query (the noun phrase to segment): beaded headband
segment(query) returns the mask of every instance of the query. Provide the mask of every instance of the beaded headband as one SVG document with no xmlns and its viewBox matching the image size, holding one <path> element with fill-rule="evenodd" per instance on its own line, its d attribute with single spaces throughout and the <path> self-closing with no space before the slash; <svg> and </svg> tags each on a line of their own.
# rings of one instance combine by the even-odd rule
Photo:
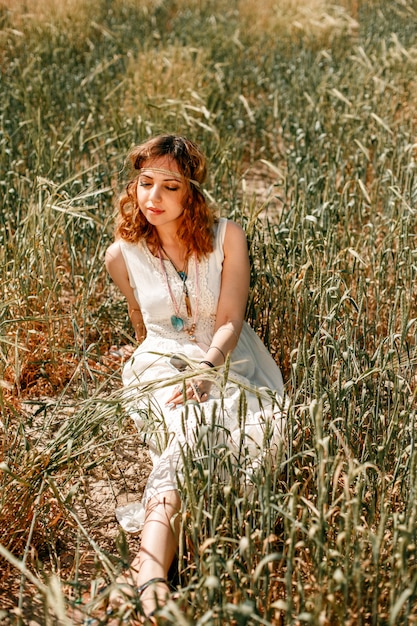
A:
<svg viewBox="0 0 417 626">
<path fill-rule="evenodd" d="M 180 173 L 172 171 L 167 169 L 155 167 L 146 167 L 138 169 L 139 173 L 146 171 L 151 171 L 167 175 L 179 181 L 188 180 L 192 184 L 198 189 L 201 189 L 200 183 L 192 179 L 184 177 Z"/>
</svg>

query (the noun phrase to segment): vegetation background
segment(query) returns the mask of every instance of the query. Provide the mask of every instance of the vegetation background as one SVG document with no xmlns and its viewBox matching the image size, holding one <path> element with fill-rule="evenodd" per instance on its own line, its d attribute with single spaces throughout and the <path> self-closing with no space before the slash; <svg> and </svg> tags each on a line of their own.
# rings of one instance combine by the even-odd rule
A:
<svg viewBox="0 0 417 626">
<path fill-rule="evenodd" d="M 104 273 L 103 254 L 112 237 L 114 201 L 128 177 L 124 159 L 131 146 L 158 132 L 183 133 L 198 141 L 211 160 L 206 191 L 222 215 L 241 221 L 248 235 L 254 272 L 247 316 L 282 367 L 289 396 L 289 450 L 276 463 L 260 468 L 249 492 L 231 475 L 227 484 L 216 483 L 191 459 L 176 582 L 181 598 L 165 607 L 166 624 L 406 625 L 417 623 L 416 278 L 416 201 L 417 7 L 413 0 L 171 0 L 0 0 L 0 410 L 0 620 L 2 624 L 73 624 L 94 611 L 93 599 L 100 581 L 112 581 L 140 539 L 121 535 L 113 518 L 114 504 L 140 496 L 149 461 L 125 413 L 119 396 L 121 363 L 112 357 L 111 345 L 134 344 L 124 303 Z M 212 461 L 218 469 L 225 461 L 220 456 Z"/>
</svg>

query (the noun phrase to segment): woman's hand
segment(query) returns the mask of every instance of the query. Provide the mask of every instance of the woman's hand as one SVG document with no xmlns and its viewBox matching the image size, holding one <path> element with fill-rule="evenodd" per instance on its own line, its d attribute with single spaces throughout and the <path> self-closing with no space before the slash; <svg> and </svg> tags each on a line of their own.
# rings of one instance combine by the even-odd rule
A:
<svg viewBox="0 0 417 626">
<path fill-rule="evenodd" d="M 208 400 L 212 382 L 205 378 L 197 377 L 184 381 L 184 385 L 177 385 L 174 389 L 172 394 L 166 404 L 176 407 L 187 401 L 195 401 L 200 403 Z"/>
</svg>

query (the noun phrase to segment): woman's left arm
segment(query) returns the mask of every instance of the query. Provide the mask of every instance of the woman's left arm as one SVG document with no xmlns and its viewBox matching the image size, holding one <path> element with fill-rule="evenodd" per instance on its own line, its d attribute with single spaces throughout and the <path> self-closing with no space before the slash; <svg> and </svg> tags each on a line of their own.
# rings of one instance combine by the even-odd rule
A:
<svg viewBox="0 0 417 626">
<path fill-rule="evenodd" d="M 249 290 L 250 278 L 250 269 L 247 242 L 243 229 L 234 222 L 227 222 L 224 244 L 224 256 L 221 281 L 221 286 L 216 316 L 214 334 L 208 350 L 200 363 L 200 369 L 216 367 L 223 365 L 229 353 L 236 347 L 244 320 Z M 195 399 L 199 401 L 204 401 L 208 398 L 212 382 L 208 376 L 201 377 L 197 376 L 187 382 L 185 394 L 188 399 Z M 176 387 L 167 402 L 176 407 L 184 401 L 183 389 Z"/>
<path fill-rule="evenodd" d="M 224 256 L 220 295 L 216 314 L 215 331 L 209 348 L 204 359 L 216 366 L 222 365 L 231 351 L 236 347 L 244 320 L 249 292 L 250 278 L 250 268 L 247 241 L 243 230 L 238 224 L 228 221 L 224 241 Z"/>
</svg>

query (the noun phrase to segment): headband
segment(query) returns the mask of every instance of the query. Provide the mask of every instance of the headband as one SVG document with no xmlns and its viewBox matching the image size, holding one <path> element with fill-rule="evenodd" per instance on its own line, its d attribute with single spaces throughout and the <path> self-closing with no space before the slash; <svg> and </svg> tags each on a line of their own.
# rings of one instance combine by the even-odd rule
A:
<svg viewBox="0 0 417 626">
<path fill-rule="evenodd" d="M 180 173 L 172 171 L 167 169 L 155 167 L 145 167 L 139 169 L 139 174 L 144 171 L 152 171 L 168 175 L 179 181 L 187 181 L 192 184 L 198 189 L 201 189 L 200 183 L 192 179 L 184 177 Z"/>
</svg>

